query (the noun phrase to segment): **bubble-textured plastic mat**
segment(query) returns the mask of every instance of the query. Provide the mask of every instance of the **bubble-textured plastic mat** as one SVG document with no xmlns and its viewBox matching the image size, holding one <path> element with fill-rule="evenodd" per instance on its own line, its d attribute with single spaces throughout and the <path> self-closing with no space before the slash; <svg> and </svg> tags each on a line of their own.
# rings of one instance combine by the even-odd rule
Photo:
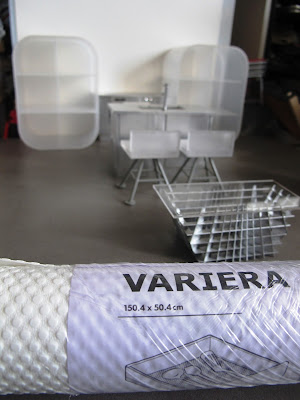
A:
<svg viewBox="0 0 300 400">
<path fill-rule="evenodd" d="M 33 263 L 17 262 L 0 260 L 0 282 L 1 286 L 0 301 L 0 394 L 12 393 L 12 387 L 14 393 L 35 393 L 50 392 L 57 393 L 62 392 L 66 393 L 70 392 L 67 371 L 67 321 L 69 293 L 73 267 L 68 266 L 41 265 Z"/>
</svg>

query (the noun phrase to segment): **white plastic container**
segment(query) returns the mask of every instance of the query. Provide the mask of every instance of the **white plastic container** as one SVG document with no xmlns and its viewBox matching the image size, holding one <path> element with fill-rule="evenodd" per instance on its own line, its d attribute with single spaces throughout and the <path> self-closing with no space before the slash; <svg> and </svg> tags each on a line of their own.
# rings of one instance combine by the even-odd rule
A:
<svg viewBox="0 0 300 400">
<path fill-rule="evenodd" d="M 14 75 L 19 134 L 22 140 L 29 146 L 39 150 L 58 149 L 77 149 L 86 147 L 93 143 L 98 134 L 99 124 L 99 112 L 97 88 L 97 62 L 96 55 L 91 45 L 86 41 L 80 38 L 47 36 L 28 36 L 17 43 L 13 55 Z"/>
</svg>

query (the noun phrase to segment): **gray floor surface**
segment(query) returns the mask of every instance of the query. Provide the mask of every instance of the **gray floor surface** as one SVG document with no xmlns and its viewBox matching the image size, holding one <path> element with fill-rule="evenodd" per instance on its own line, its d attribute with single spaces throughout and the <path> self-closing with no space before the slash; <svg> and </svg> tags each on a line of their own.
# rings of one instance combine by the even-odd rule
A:
<svg viewBox="0 0 300 400">
<path fill-rule="evenodd" d="M 190 262 L 195 261 L 178 234 L 171 218 L 149 184 L 142 184 L 138 192 L 136 206 L 128 207 L 121 202 L 128 196 L 127 190 L 119 190 L 114 186 L 115 180 L 112 170 L 112 155 L 109 143 L 97 142 L 88 149 L 77 151 L 47 151 L 41 152 L 30 149 L 15 139 L 0 142 L 0 257 L 45 263 L 66 264 L 82 263 L 155 262 Z M 242 136 L 237 140 L 234 157 L 229 159 L 217 159 L 216 163 L 223 180 L 274 179 L 300 196 L 300 148 L 292 144 L 280 141 L 270 137 L 256 136 Z M 141 399 L 145 400 L 192 399 L 300 399 L 300 384 L 285 386 L 264 386 L 253 388 L 241 388 L 222 390 L 204 390 L 175 392 L 95 395 L 79 395 L 78 399 L 120 400 Z M 299 236 L 300 232 L 300 212 L 296 211 L 288 234 L 274 259 L 281 260 L 300 260 Z M 43 395 L 37 397 L 51 399 L 69 399 L 67 395 Z M 37 396 L 22 395 L 22 398 L 36 398 Z M 10 395 L 8 399 L 17 397 Z"/>
</svg>

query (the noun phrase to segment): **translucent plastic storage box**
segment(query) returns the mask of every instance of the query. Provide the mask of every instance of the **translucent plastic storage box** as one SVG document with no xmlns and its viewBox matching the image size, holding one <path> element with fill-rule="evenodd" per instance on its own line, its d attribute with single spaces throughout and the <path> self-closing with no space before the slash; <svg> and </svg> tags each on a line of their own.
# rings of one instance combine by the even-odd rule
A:
<svg viewBox="0 0 300 400">
<path fill-rule="evenodd" d="M 293 216 L 292 210 L 299 209 L 300 202 L 299 197 L 274 181 L 250 181 L 190 184 L 154 185 L 155 190 L 174 219 L 183 237 L 198 261 L 208 262 L 219 261 L 243 261 L 259 259 L 276 254 L 275 248 L 280 245 L 282 239 L 287 233 L 287 229 Z"/>
<path fill-rule="evenodd" d="M 206 129 L 232 131 L 236 131 L 236 138 L 240 131 L 248 74 L 249 64 L 246 54 L 239 48 L 232 46 L 195 45 L 186 47 L 172 49 L 165 55 L 163 70 L 163 82 L 168 85 L 168 104 L 170 107 L 180 106 L 184 109 L 197 109 L 199 112 L 208 117 L 208 125 Z"/>
<path fill-rule="evenodd" d="M 96 138 L 98 134 L 99 118 L 99 112 L 97 88 L 97 74 L 96 55 L 91 45 L 81 38 L 40 36 L 29 36 L 18 42 L 14 50 L 13 60 L 19 133 L 23 141 L 31 147 L 38 149 L 57 149 L 84 148 L 91 144 Z"/>
</svg>

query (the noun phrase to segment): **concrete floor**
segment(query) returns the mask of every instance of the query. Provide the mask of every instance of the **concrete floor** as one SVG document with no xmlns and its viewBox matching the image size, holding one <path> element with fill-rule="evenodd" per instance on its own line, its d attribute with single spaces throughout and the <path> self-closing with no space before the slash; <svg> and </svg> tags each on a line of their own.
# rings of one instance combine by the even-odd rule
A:
<svg viewBox="0 0 300 400">
<path fill-rule="evenodd" d="M 138 262 L 190 262 L 194 260 L 177 233 L 171 218 L 149 184 L 143 184 L 138 193 L 136 207 L 128 207 L 121 202 L 129 193 L 113 187 L 115 181 L 112 171 L 111 151 L 109 143 L 97 142 L 88 149 L 79 151 L 65 151 L 39 152 L 28 148 L 17 139 L 12 139 L 0 142 L 0 238 L 1 257 L 56 264 Z M 254 136 L 241 136 L 237 141 L 234 157 L 230 159 L 217 159 L 216 163 L 223 180 L 274 179 L 300 196 L 300 148 L 272 137 Z M 141 399 L 145 400 L 190 399 L 300 399 L 300 384 L 287 386 L 264 386 L 255 388 L 219 390 L 199 390 L 194 392 L 121 394 L 86 396 L 80 395 L 78 399 L 98 398 L 102 400 L 120 400 Z M 300 260 L 299 236 L 300 232 L 300 212 L 296 211 L 291 227 L 275 259 L 280 260 Z M 66 399 L 70 396 L 56 395 L 40 396 L 49 399 Z M 24 399 L 37 397 L 23 395 Z M 15 396 L 5 396 L 9 399 Z"/>
</svg>

